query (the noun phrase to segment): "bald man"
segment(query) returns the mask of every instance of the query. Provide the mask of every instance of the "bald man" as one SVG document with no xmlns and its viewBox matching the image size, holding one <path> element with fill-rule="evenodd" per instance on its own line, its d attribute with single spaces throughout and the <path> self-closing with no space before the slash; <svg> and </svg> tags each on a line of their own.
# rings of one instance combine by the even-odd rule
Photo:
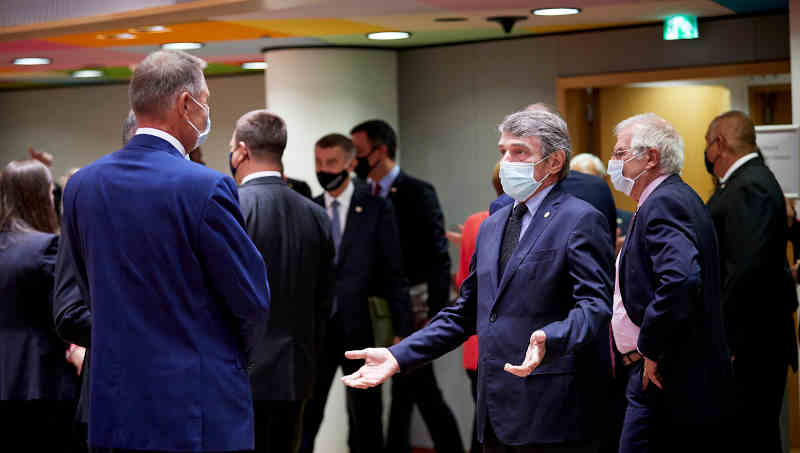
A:
<svg viewBox="0 0 800 453">
<path fill-rule="evenodd" d="M 731 111 L 713 119 L 706 134 L 706 168 L 721 182 L 708 202 L 718 238 L 721 264 L 722 304 L 735 379 L 738 428 L 731 431 L 739 448 L 745 451 L 781 452 L 779 423 L 788 366 L 797 369 L 797 347 L 792 316 L 798 305 L 794 284 L 786 258 L 787 221 L 783 195 L 776 178 L 757 153 L 754 124 L 744 112 Z"/>
</svg>

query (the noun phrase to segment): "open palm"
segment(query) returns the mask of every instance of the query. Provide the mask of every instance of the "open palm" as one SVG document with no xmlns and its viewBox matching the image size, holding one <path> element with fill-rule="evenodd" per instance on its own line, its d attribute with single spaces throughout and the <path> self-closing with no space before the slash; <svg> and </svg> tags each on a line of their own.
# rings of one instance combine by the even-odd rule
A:
<svg viewBox="0 0 800 453">
<path fill-rule="evenodd" d="M 399 371 L 399 364 L 389 350 L 385 348 L 368 348 L 363 350 L 351 351 L 346 351 L 345 357 L 352 360 L 365 360 L 365 364 L 355 372 L 340 379 L 349 387 L 364 389 L 374 387 L 381 384 L 394 374 Z"/>
</svg>

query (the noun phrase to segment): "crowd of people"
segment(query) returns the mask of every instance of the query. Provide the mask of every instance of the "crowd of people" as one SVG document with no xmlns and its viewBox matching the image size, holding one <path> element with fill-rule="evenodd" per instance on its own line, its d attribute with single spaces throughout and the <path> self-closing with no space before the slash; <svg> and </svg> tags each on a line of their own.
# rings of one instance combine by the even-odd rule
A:
<svg viewBox="0 0 800 453">
<path fill-rule="evenodd" d="M 499 124 L 498 161 L 491 178 L 498 197 L 487 209 L 468 218 L 460 233 L 447 233 L 434 185 L 405 173 L 396 162 L 398 141 L 392 126 L 379 118 L 354 125 L 349 134 L 327 133 L 314 145 L 314 166 L 323 194 L 312 199 L 308 185 L 285 177 L 282 160 L 287 141 L 286 124 L 277 113 L 262 109 L 242 114 L 230 135 L 230 177 L 203 166 L 201 147 L 211 130 L 210 92 L 203 75 L 204 61 L 183 52 L 159 50 L 136 65 L 129 87 L 131 113 L 123 120 L 122 147 L 55 182 L 48 168 L 53 157 L 30 149 L 31 159 L 9 162 L 0 174 L 0 424 L 9 430 L 0 442 L 11 451 L 171 452 L 190 451 L 326 452 L 316 440 L 336 371 L 342 368 L 350 452 L 409 452 L 411 409 L 418 407 L 438 453 L 465 452 L 454 414 L 444 399 L 431 361 L 465 343 L 464 360 L 476 406 L 470 452 L 634 452 L 711 451 L 728 447 L 780 453 L 779 418 L 789 366 L 797 370 L 797 341 L 793 317 L 798 301 L 786 250 L 793 222 L 777 181 L 757 151 L 753 122 L 744 112 L 730 111 L 712 120 L 706 135 L 706 169 L 719 183 L 707 203 L 683 180 L 684 141 L 669 122 L 649 112 L 619 122 L 608 168 L 596 156 L 572 154 L 567 124 L 555 108 L 538 102 L 508 116 Z M 448 238 L 460 245 L 456 299 L 451 304 Z M 617 210 L 606 179 L 637 204 L 634 214 Z M 392 378 L 388 428 L 384 430 L 381 384 Z"/>
</svg>

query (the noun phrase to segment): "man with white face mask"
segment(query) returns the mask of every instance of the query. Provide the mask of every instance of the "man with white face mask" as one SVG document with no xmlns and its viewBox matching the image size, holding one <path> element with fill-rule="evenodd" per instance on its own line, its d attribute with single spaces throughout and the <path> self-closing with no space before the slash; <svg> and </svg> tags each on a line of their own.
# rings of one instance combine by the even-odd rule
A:
<svg viewBox="0 0 800 453">
<path fill-rule="evenodd" d="M 441 310 L 424 328 L 391 348 L 374 348 L 347 352 L 347 358 L 367 360 L 365 365 L 342 380 L 351 387 L 368 388 L 384 381 L 397 372 L 410 371 L 452 350 L 477 331 L 480 340 L 478 373 L 477 432 L 486 452 L 589 452 L 597 450 L 596 418 L 591 415 L 587 397 L 598 373 L 592 368 L 597 362 L 587 356 L 595 339 L 608 337 L 607 328 L 602 328 L 610 317 L 612 244 L 607 219 L 587 203 L 562 191 L 559 183 L 567 176 L 570 145 L 566 123 L 556 115 L 540 111 L 522 111 L 508 116 L 500 126 L 501 185 L 516 201 L 492 214 L 481 226 L 468 277 L 463 281 L 457 303 Z"/>
<path fill-rule="evenodd" d="M 719 435 L 730 394 L 731 370 L 721 316 L 719 262 L 716 237 L 711 218 L 701 199 L 679 176 L 683 163 L 683 141 L 671 124 L 654 114 L 650 113 L 629 118 L 617 125 L 615 133 L 618 138 L 607 170 L 614 187 L 638 203 L 627 238 L 617 259 L 617 274 L 613 302 L 612 328 L 614 344 L 626 369 L 628 405 L 620 441 L 620 453 L 663 451 L 711 451 L 724 436 Z"/>
</svg>

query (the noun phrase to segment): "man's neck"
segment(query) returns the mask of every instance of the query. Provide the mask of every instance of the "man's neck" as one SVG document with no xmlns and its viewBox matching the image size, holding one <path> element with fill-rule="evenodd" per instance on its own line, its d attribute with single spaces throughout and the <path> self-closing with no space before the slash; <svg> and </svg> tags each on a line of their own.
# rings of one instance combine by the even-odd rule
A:
<svg viewBox="0 0 800 453">
<path fill-rule="evenodd" d="M 253 162 L 252 165 L 247 166 L 247 168 L 241 168 L 237 169 L 237 184 L 241 184 L 241 182 L 250 175 L 256 173 L 266 171 L 275 171 L 280 173 L 280 166 L 271 164 L 257 163 Z"/>
<path fill-rule="evenodd" d="M 338 198 L 338 196 L 342 194 L 347 188 L 350 183 L 350 176 L 348 175 L 345 180 L 340 186 L 340 187 L 334 190 L 330 191 L 328 191 L 329 195 L 333 197 L 334 198 Z"/>
<path fill-rule="evenodd" d="M 732 154 L 731 157 L 723 161 L 718 173 L 717 177 L 721 179 L 725 176 L 731 167 L 740 159 L 748 155 L 749 151 L 741 154 Z"/>
<path fill-rule="evenodd" d="M 372 181 L 377 183 L 382 180 L 385 176 L 389 174 L 396 165 L 396 163 L 391 159 L 387 157 L 382 161 L 369 173 L 369 177 Z"/>
<path fill-rule="evenodd" d="M 526 203 L 532 199 L 538 194 L 547 188 L 555 184 L 558 180 L 558 175 L 554 174 L 550 174 L 545 180 L 542 185 L 539 186 L 536 191 L 527 198 L 523 203 Z"/>
<path fill-rule="evenodd" d="M 631 192 L 631 198 L 638 204 L 642 194 L 647 187 L 656 179 L 662 175 L 654 168 L 641 175 L 641 177 L 636 180 L 634 187 Z"/>
<path fill-rule="evenodd" d="M 150 128 L 160 130 L 165 132 L 171 135 L 181 142 L 184 146 L 184 147 L 188 149 L 187 145 L 182 142 L 176 127 L 173 126 L 164 122 L 142 119 L 141 121 L 137 121 L 137 128 Z"/>
</svg>

